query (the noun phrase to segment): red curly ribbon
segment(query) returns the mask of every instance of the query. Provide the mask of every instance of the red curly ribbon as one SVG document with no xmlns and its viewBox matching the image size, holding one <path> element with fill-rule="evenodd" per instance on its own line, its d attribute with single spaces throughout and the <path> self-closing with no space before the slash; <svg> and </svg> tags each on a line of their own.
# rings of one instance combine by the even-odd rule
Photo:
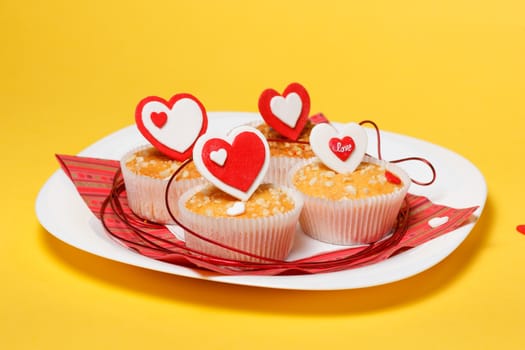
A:
<svg viewBox="0 0 525 350">
<path fill-rule="evenodd" d="M 409 157 L 393 160 L 389 160 L 390 163 L 399 163 L 409 161 L 418 161 L 423 163 L 429 167 L 432 173 L 432 177 L 430 181 L 424 182 L 418 181 L 411 178 L 411 181 L 417 185 L 426 186 L 430 185 L 435 182 L 437 174 L 435 169 L 431 162 L 424 158 L 420 157 Z M 374 128 L 376 133 L 377 151 L 377 158 L 381 160 L 382 159 L 381 148 L 381 137 L 380 130 L 375 122 L 368 120 L 364 120 L 359 123 L 360 125 L 369 124 Z"/>
</svg>

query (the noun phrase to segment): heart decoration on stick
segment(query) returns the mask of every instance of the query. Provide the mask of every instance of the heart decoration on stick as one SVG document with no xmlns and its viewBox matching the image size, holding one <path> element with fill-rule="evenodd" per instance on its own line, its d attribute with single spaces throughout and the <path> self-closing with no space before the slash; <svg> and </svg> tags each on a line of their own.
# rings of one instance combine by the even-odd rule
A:
<svg viewBox="0 0 525 350">
<path fill-rule="evenodd" d="M 363 127 L 356 123 L 351 123 L 344 125 L 340 131 L 331 124 L 326 123 L 316 124 L 312 130 L 310 136 L 310 143 L 312 150 L 321 161 L 329 168 L 339 173 L 347 174 L 353 172 L 361 162 L 366 152 L 368 139 L 367 134 Z"/>
<path fill-rule="evenodd" d="M 258 105 L 259 111 L 262 117 L 268 125 L 281 134 L 289 139 L 294 140 L 298 139 L 308 120 L 310 109 L 310 98 L 305 88 L 298 83 L 292 83 L 287 86 L 282 95 L 273 89 L 267 89 L 263 91 L 259 98 Z"/>
<path fill-rule="evenodd" d="M 183 161 L 191 157 L 192 147 L 199 136 L 206 132 L 208 123 L 207 113 L 201 102 L 195 97 L 187 93 L 175 94 L 169 101 L 157 96 L 149 96 L 140 101 L 136 108 L 135 115 L 136 123 L 139 130 L 148 141 L 160 151 L 171 158 L 179 161 Z"/>
<path fill-rule="evenodd" d="M 263 134 L 255 128 L 247 126 L 240 126 L 232 130 L 226 135 L 211 133 L 207 133 L 199 137 L 193 148 L 193 160 L 198 171 L 213 184 L 223 191 L 242 201 L 247 201 L 261 183 L 268 169 L 270 156 L 268 144 Z"/>
</svg>

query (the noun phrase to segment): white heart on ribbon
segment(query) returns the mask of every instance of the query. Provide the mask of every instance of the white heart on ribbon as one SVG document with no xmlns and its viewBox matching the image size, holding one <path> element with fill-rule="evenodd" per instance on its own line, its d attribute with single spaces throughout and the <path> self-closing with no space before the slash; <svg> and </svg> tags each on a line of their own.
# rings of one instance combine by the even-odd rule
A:
<svg viewBox="0 0 525 350">
<path fill-rule="evenodd" d="M 447 216 L 443 216 L 445 217 L 435 217 L 429 220 L 428 221 L 428 225 L 432 228 L 436 228 L 447 223 L 449 221 L 449 217 Z"/>
<path fill-rule="evenodd" d="M 273 114 L 281 120 L 285 124 L 292 128 L 296 126 L 298 120 L 301 114 L 302 108 L 302 101 L 300 96 L 297 93 L 293 92 L 284 97 L 282 96 L 274 96 L 270 101 L 270 108 Z"/>
<path fill-rule="evenodd" d="M 366 152 L 367 148 L 368 137 L 366 132 L 363 127 L 356 123 L 350 123 L 345 125 L 339 130 L 335 128 L 332 124 L 326 123 L 322 123 L 316 125 L 312 130 L 310 136 L 310 144 L 313 151 L 320 160 L 324 164 L 331 169 L 339 173 L 347 174 L 353 172 L 361 162 Z M 333 150 L 330 144 L 335 142 L 341 150 L 347 153 L 346 156 L 342 156 Z M 353 141 L 351 145 L 340 144 L 339 140 L 349 140 Z"/>
<path fill-rule="evenodd" d="M 153 100 L 148 102 L 143 105 L 140 115 L 144 128 L 159 142 L 165 146 L 178 152 L 183 153 L 189 149 L 201 132 L 204 120 L 203 112 L 198 104 L 195 100 L 188 98 L 183 98 L 176 101 L 171 108 L 162 102 Z M 164 113 L 168 116 L 165 124 L 160 127 L 156 125 L 151 116 L 155 113 Z"/>
</svg>

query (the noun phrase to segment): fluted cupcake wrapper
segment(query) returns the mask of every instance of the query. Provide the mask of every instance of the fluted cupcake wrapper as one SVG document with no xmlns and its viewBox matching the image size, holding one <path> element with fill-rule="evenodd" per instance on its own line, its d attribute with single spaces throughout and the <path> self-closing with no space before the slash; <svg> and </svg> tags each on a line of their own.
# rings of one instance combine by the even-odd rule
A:
<svg viewBox="0 0 525 350">
<path fill-rule="evenodd" d="M 277 156 L 271 155 L 269 167 L 266 176 L 265 174 L 264 182 L 269 183 L 280 185 L 288 186 L 288 174 L 291 168 L 297 164 L 306 162 L 308 160 L 312 157 L 304 157 L 298 156 L 294 157 L 290 156 Z M 255 121 L 248 124 L 249 125 L 256 128 L 261 125 L 261 121 Z M 283 138 L 282 142 L 286 142 L 293 143 L 293 141 L 288 141 Z M 301 148 L 308 145 L 300 144 Z M 270 149 L 272 149 L 272 146 L 270 142 Z"/>
<path fill-rule="evenodd" d="M 175 224 L 169 213 L 165 203 L 165 195 L 169 179 L 158 179 L 134 173 L 126 165 L 126 163 L 134 153 L 152 146 L 145 145 L 133 149 L 124 155 L 120 161 L 120 165 L 126 189 L 129 207 L 137 216 L 159 224 Z M 169 204 L 173 215 L 178 216 L 177 200 L 181 194 L 190 188 L 205 182 L 204 178 L 173 180 L 169 192 Z"/>
<path fill-rule="evenodd" d="M 294 208 L 286 213 L 275 214 L 271 216 L 254 218 L 222 217 L 207 216 L 194 213 L 185 207 L 185 203 L 196 193 L 204 188 L 204 186 L 197 186 L 183 193 L 179 200 L 179 210 L 181 223 L 194 232 L 210 240 L 211 242 L 206 241 L 189 232 L 185 231 L 185 243 L 188 248 L 210 255 L 222 258 L 244 261 L 265 262 L 264 258 L 278 260 L 284 260 L 289 254 L 294 242 L 299 215 L 303 206 L 303 198 L 295 191 L 286 187 L 281 187 L 294 202 Z M 252 254 L 255 256 L 248 255 L 229 249 L 229 247 Z"/>
<path fill-rule="evenodd" d="M 290 157 L 284 156 L 272 156 L 270 159 L 270 165 L 267 173 L 265 178 L 265 182 L 271 183 L 288 186 L 288 174 L 291 168 L 292 168 L 298 164 L 306 164 L 309 158 Z"/>
<path fill-rule="evenodd" d="M 408 190 L 411 181 L 408 175 L 401 169 L 393 164 L 366 156 L 363 161 L 380 165 L 400 178 L 403 184 L 401 188 L 392 193 L 360 199 L 348 199 L 334 200 L 310 196 L 302 193 L 304 200 L 304 207 L 299 219 L 302 230 L 308 235 L 317 240 L 333 244 L 344 245 L 350 245 L 376 242 L 387 235 L 393 227 Z M 298 164 L 289 173 L 289 182 L 293 187 L 293 175 L 306 164 Z M 316 161 L 313 159 L 306 163 Z"/>
</svg>

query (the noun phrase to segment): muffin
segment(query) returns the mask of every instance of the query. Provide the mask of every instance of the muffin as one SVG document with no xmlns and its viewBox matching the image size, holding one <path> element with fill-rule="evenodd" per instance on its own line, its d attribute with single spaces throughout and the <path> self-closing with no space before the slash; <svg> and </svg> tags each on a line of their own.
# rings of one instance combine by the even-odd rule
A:
<svg viewBox="0 0 525 350">
<path fill-rule="evenodd" d="M 305 164 L 298 164 L 289 172 L 289 180 L 291 187 L 303 194 L 304 206 L 299 221 L 303 231 L 314 239 L 333 244 L 344 245 L 364 244 L 378 241 L 390 233 L 395 223 L 410 184 L 410 178 L 402 169 L 388 162 L 365 156 L 354 172 L 344 174 L 333 171 L 316 158 L 311 159 Z"/>
<path fill-rule="evenodd" d="M 284 260 L 288 255 L 292 247 L 297 227 L 297 221 L 303 205 L 302 197 L 295 191 L 286 187 L 269 184 L 261 184 L 247 201 L 242 202 L 212 185 L 198 186 L 187 191 L 181 196 L 178 203 L 181 223 L 190 230 L 212 241 L 208 242 L 189 232 L 185 231 L 185 244 L 189 248 L 205 254 L 233 260 L 259 262 L 267 262 L 263 259 Z M 231 250 L 229 247 L 253 254 L 255 257 Z"/>
<path fill-rule="evenodd" d="M 284 185 L 287 183 L 287 175 L 291 167 L 298 163 L 302 162 L 315 156 L 309 144 L 291 141 L 281 135 L 266 123 L 258 123 L 255 126 L 265 137 L 269 142 L 270 154 L 271 156 L 269 169 L 265 179 L 266 182 Z M 305 142 L 309 142 L 309 136 L 314 124 L 309 120 L 306 124 L 297 141 Z"/>
<path fill-rule="evenodd" d="M 174 223 L 166 207 L 165 200 L 165 194 L 169 180 L 182 163 L 172 159 L 162 153 L 154 147 L 147 145 L 132 150 L 126 154 L 121 159 L 120 164 L 126 190 L 129 208 L 139 217 L 156 223 L 165 224 L 172 224 Z M 198 172 L 191 161 L 185 167 L 177 176 L 171 186 L 169 196 L 172 210 L 176 211 L 177 208 L 176 201 L 180 194 L 186 190 L 194 186 L 204 182 L 204 180 Z"/>
</svg>

